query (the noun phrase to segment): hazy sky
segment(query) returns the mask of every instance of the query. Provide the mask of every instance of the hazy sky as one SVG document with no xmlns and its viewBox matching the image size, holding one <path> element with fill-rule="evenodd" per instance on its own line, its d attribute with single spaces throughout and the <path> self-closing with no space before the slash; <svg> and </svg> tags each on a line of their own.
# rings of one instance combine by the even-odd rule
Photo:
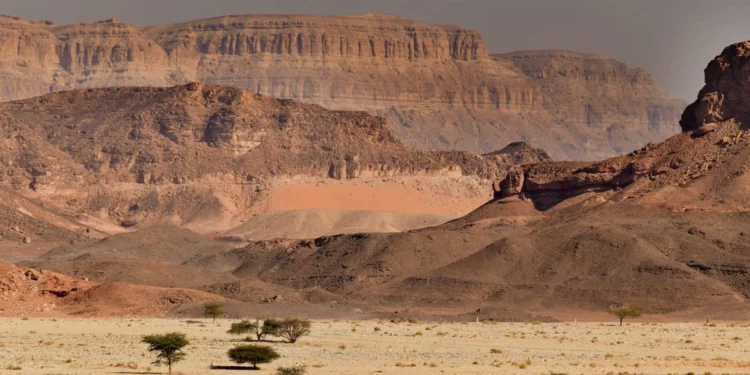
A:
<svg viewBox="0 0 750 375">
<path fill-rule="evenodd" d="M 605 55 L 648 70 L 660 86 L 672 94 L 693 101 L 702 85 L 702 72 L 710 59 L 731 43 L 750 39 L 750 0 L 456 0 L 153 0 L 0 0 L 0 13 L 36 20 L 49 19 L 61 24 L 92 21 L 116 17 L 127 23 L 142 25 L 176 22 L 227 14 L 244 14 L 291 13 L 333 15 L 373 12 L 386 13 L 432 23 L 455 24 L 481 31 L 492 53 L 526 49 L 566 49 Z"/>
</svg>

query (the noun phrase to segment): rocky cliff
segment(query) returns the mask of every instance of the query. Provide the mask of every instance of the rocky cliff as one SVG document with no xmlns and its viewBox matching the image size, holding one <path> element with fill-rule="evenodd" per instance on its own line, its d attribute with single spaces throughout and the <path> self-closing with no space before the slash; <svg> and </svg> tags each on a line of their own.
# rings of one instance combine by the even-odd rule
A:
<svg viewBox="0 0 750 375">
<path fill-rule="evenodd" d="M 697 100 L 686 109 L 682 117 L 680 124 L 684 131 L 694 130 L 706 124 L 714 124 L 733 119 L 741 123 L 747 122 L 750 118 L 750 108 L 747 103 L 750 96 L 750 84 L 748 80 L 750 73 L 750 41 L 729 45 L 705 68 L 705 85 L 699 92 Z"/>
<path fill-rule="evenodd" d="M 0 18 L 0 100 L 19 99 L 65 89 L 118 86 L 164 86 L 196 81 L 232 86 L 274 97 L 295 99 L 343 110 L 365 110 L 387 118 L 391 131 L 406 143 L 419 148 L 489 152 L 517 139 L 528 141 L 549 151 L 554 158 L 592 159 L 635 148 L 650 140 L 663 138 L 676 123 L 679 104 L 655 88 L 644 72 L 634 74 L 620 63 L 586 56 L 586 67 L 578 67 L 580 60 L 552 58 L 565 67 L 548 71 L 547 58 L 523 58 L 524 54 L 492 58 L 479 33 L 458 27 L 431 25 L 384 15 L 369 15 L 338 17 L 292 16 L 230 16 L 171 25 L 138 28 L 120 23 L 115 19 L 92 24 L 59 26 L 49 22 L 33 22 L 7 17 Z M 586 95 L 579 99 L 565 99 L 565 93 L 573 86 L 585 86 Z M 561 80 L 540 79 L 537 68 L 557 77 L 580 68 L 583 74 L 572 74 Z M 602 71 L 603 80 L 589 80 L 592 71 Z M 608 93 L 606 100 L 598 100 L 602 89 Z"/>
<path fill-rule="evenodd" d="M 502 306 L 525 311 L 558 311 L 562 309 L 603 311 L 614 306 L 630 305 L 656 315 L 680 311 L 680 317 L 691 314 L 702 319 L 733 311 L 744 317 L 750 293 L 750 239 L 746 229 L 750 220 L 750 133 L 745 122 L 750 118 L 747 71 L 750 66 L 750 42 L 730 46 L 706 69 L 706 85 L 695 103 L 686 110 L 682 124 L 684 131 L 658 143 L 652 143 L 627 154 L 597 162 L 539 162 L 514 167 L 506 177 L 495 184 L 498 199 L 444 225 L 401 234 L 336 236 L 316 240 L 287 260 L 270 263 L 265 270 L 252 269 L 253 277 L 295 288 L 318 287 L 380 306 L 455 307 L 481 315 L 489 308 Z M 568 76 L 582 75 L 606 88 L 623 73 L 609 70 L 607 74 L 586 69 L 570 71 L 558 68 Z M 637 87 L 646 79 L 636 70 L 620 78 Z M 270 258 L 263 254 L 237 269 L 247 270 Z M 592 84 L 578 92 L 591 95 L 597 84 Z M 293 251 L 282 247 L 275 254 L 289 254 Z M 539 70 L 546 77 L 555 70 Z"/>
<path fill-rule="evenodd" d="M 405 184 L 417 176 L 450 179 L 429 193 L 433 202 L 443 189 L 458 186 L 459 173 L 470 179 L 502 173 L 510 163 L 530 163 L 514 167 L 495 183 L 498 197 L 464 216 L 437 226 L 399 233 L 361 233 L 321 236 L 315 239 L 262 241 L 223 251 L 225 245 L 203 238 L 199 242 L 175 232 L 190 251 L 153 253 L 153 243 L 172 242 L 165 226 L 102 240 L 97 244 L 75 244 L 51 251 L 35 266 L 70 272 L 98 281 L 121 277 L 132 282 L 188 286 L 211 275 L 226 280 L 206 289 L 234 298 L 258 302 L 248 289 L 276 295 L 283 289 L 283 301 L 298 302 L 296 294 L 311 293 L 310 301 L 344 301 L 363 309 L 399 311 L 458 311 L 465 317 L 497 320 L 499 315 L 569 311 L 601 312 L 622 305 L 636 306 L 645 313 L 676 319 L 746 320 L 750 295 L 750 170 L 750 135 L 745 124 L 748 114 L 744 72 L 749 65 L 744 43 L 730 48 L 708 67 L 706 87 L 682 117 L 684 131 L 663 141 L 602 162 L 552 162 L 545 153 L 526 144 L 512 144 L 500 151 L 480 156 L 461 152 L 412 151 L 389 132 L 383 120 L 365 113 L 346 113 L 211 85 L 195 84 L 172 88 L 101 89 L 50 94 L 40 98 L 0 105 L 0 126 L 5 137 L 0 142 L 0 173 L 20 191 L 46 204 L 33 210 L 19 210 L 23 199 L 0 198 L 0 222 L 12 212 L 41 218 L 43 208 L 86 222 L 96 217 L 131 226 L 170 215 L 184 219 L 234 204 L 240 206 L 268 188 L 262 181 L 289 174 L 319 177 L 306 187 L 330 184 L 332 201 L 345 201 L 360 190 L 366 192 L 357 199 Z M 137 294 L 149 301 L 162 301 L 173 296 L 107 287 L 75 299 L 88 307 L 107 306 Z M 284 203 L 298 199 L 303 189 L 293 189 L 283 196 Z M 321 194 L 301 197 L 306 203 L 323 200 Z M 32 231 L 21 227 L 7 242 Z M 10 277 L 32 277 L 13 268 Z M 268 225 L 294 221 L 284 216 Z M 114 254 L 136 259 L 103 259 Z M 391 202 L 373 199 L 380 209 Z M 116 304 L 110 311 L 121 312 L 124 304 Z M 48 166 L 70 168 L 59 173 Z M 412 195 L 397 204 L 410 205 Z M 253 228 L 263 221 L 248 221 Z M 410 192 L 424 187 L 409 185 Z M 193 301 L 213 300 L 205 296 Z"/>
<path fill-rule="evenodd" d="M 670 98 L 656 86 L 648 73 L 641 68 L 631 68 L 622 63 L 606 57 L 567 51 L 525 51 L 496 56 L 510 61 L 530 79 L 540 86 L 544 95 L 543 107 L 557 120 L 578 131 L 581 148 L 596 148 L 598 144 L 604 142 L 610 146 L 615 155 L 632 151 L 635 145 L 643 145 L 651 141 L 660 141 L 679 132 L 676 121 L 685 106 L 680 100 Z"/>
<path fill-rule="evenodd" d="M 649 144 L 628 154 L 593 163 L 569 163 L 553 162 L 531 163 L 513 168 L 504 179 L 496 182 L 494 186 L 497 199 L 519 195 L 532 200 L 538 208 L 547 209 L 571 197 L 588 192 L 619 192 L 613 196 L 619 200 L 651 196 L 656 191 L 677 187 L 690 187 L 680 193 L 693 198 L 687 199 L 670 190 L 671 199 L 670 206 L 690 207 L 711 205 L 711 209 L 738 210 L 750 206 L 745 180 L 750 149 L 746 123 L 750 118 L 750 107 L 746 104 L 750 95 L 750 88 L 747 84 L 747 73 L 750 66 L 750 41 L 729 46 L 709 64 L 705 71 L 705 85 L 700 92 L 696 101 L 685 109 L 680 123 L 682 132 L 660 143 Z M 637 71 L 629 79 L 634 85 L 639 83 Z M 598 75 L 596 79 L 605 79 L 606 76 Z"/>
<path fill-rule="evenodd" d="M 269 199 L 269 192 L 280 183 L 291 183 L 312 189 L 310 200 L 317 202 L 315 186 L 333 181 L 339 182 L 349 196 L 360 190 L 370 191 L 374 182 L 383 186 L 403 186 L 405 178 L 421 178 L 428 181 L 451 179 L 453 185 L 424 192 L 433 203 L 444 190 L 452 192 L 454 201 L 470 197 L 478 201 L 456 211 L 462 212 L 487 199 L 479 186 L 504 175 L 507 168 L 520 162 L 535 162 L 550 159 L 544 152 L 522 143 L 486 156 L 466 152 L 418 151 L 405 145 L 390 132 L 384 119 L 364 112 L 329 111 L 317 105 L 272 98 L 229 87 L 192 83 L 168 88 L 111 88 L 66 91 L 29 99 L 0 104 L 0 129 L 5 136 L 0 143 L 0 184 L 75 216 L 88 215 L 125 227 L 146 225 L 168 219 L 179 225 L 199 217 L 198 222 L 227 230 L 229 223 L 219 224 L 216 218 L 223 217 L 236 224 L 260 210 Z M 389 206 L 386 201 L 372 205 L 375 195 L 367 194 L 359 199 L 367 207 L 351 207 L 371 210 Z M 465 179 L 472 192 L 463 191 L 456 179 Z M 294 208 L 287 205 L 289 198 L 283 198 L 285 211 Z M 350 181 L 365 181 L 363 186 L 346 183 Z M 304 208 L 331 208 L 324 205 Z"/>
</svg>

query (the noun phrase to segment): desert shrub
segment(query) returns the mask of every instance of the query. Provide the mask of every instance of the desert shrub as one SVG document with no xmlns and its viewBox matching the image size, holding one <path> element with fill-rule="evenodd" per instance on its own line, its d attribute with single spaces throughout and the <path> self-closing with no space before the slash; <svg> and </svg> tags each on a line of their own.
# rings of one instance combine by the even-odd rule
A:
<svg viewBox="0 0 750 375">
<path fill-rule="evenodd" d="M 416 363 L 409 364 L 401 362 L 398 362 L 394 365 L 397 367 L 403 368 L 406 367 L 417 367 Z"/>
<path fill-rule="evenodd" d="M 182 361 L 187 355 L 181 349 L 190 344 L 185 334 L 176 332 L 160 335 L 148 335 L 143 337 L 142 342 L 149 345 L 149 351 L 153 352 L 157 352 L 157 358 L 153 363 L 157 365 L 167 364 L 169 373 L 171 374 L 172 366 L 175 363 Z"/>
<path fill-rule="evenodd" d="M 625 306 L 618 309 L 612 310 L 611 313 L 616 316 L 619 320 L 621 326 L 625 318 L 637 318 L 641 316 L 641 312 L 637 309 L 631 306 Z"/>
<path fill-rule="evenodd" d="M 212 318 L 214 322 L 217 317 L 224 315 L 224 304 L 216 302 L 209 302 L 204 305 L 204 316 L 208 318 Z"/>
<path fill-rule="evenodd" d="M 305 319 L 289 318 L 280 321 L 277 335 L 285 339 L 290 343 L 294 343 L 298 341 L 298 339 L 311 333 L 311 327 L 312 325 L 310 321 Z"/>
<path fill-rule="evenodd" d="M 276 336 L 279 328 L 279 322 L 273 319 L 265 319 L 262 324 L 258 321 L 254 322 L 246 321 L 242 321 L 238 323 L 233 323 L 228 333 L 236 335 L 251 333 L 255 335 L 258 341 L 262 341 L 263 336 Z"/>
<path fill-rule="evenodd" d="M 304 375 L 306 372 L 305 368 L 301 366 L 293 366 L 289 367 L 279 367 L 277 370 L 276 375 Z"/>
<path fill-rule="evenodd" d="M 125 363 L 118 363 L 114 366 L 117 367 L 126 367 L 132 370 L 134 370 L 138 368 L 138 364 L 132 361 L 131 362 Z M 69 362 L 68 363 L 72 362 L 72 360 L 68 360 L 71 361 Z"/>
<path fill-rule="evenodd" d="M 280 356 L 274 349 L 269 346 L 255 345 L 240 345 L 229 350 L 227 354 L 232 361 L 238 364 L 243 364 L 247 363 L 252 364 L 253 368 L 258 369 L 258 364 L 269 363 L 276 359 L 280 358 Z"/>
</svg>

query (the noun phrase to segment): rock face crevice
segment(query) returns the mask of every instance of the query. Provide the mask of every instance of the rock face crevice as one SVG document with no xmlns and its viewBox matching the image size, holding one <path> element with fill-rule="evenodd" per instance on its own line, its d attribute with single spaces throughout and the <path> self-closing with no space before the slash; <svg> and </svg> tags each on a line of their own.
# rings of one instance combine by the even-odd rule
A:
<svg viewBox="0 0 750 375">
<path fill-rule="evenodd" d="M 491 57 L 479 33 L 462 27 L 433 25 L 377 14 L 356 16 L 329 17 L 309 16 L 229 16 L 170 25 L 136 27 L 111 20 L 89 24 L 61 25 L 0 16 L 0 100 L 16 100 L 68 89 L 134 86 L 170 86 L 197 81 L 240 88 L 258 94 L 319 104 L 329 109 L 367 111 L 387 119 L 390 130 L 407 145 L 423 149 L 464 150 L 483 154 L 514 141 L 524 140 L 548 151 L 556 159 L 598 159 L 634 149 L 647 142 L 662 139 L 675 130 L 681 104 L 657 89 L 646 73 L 600 57 L 570 53 L 515 54 Z M 561 94 L 575 88 L 577 100 L 560 100 Z M 239 152 L 253 146 L 256 140 L 240 140 Z M 583 71 L 575 70 L 582 60 L 587 65 Z"/>
<path fill-rule="evenodd" d="M 486 58 L 488 53 L 480 35 L 474 31 L 455 27 L 428 26 L 384 15 L 364 15 L 364 23 L 358 22 L 357 17 L 326 18 L 298 16 L 294 20 L 290 17 L 229 17 L 165 27 L 155 27 L 150 30 L 158 30 L 158 40 L 170 54 L 179 53 L 194 45 L 201 54 L 212 55 L 246 56 L 268 53 L 277 55 L 346 57 L 409 60 L 423 59 L 430 60 L 444 60 L 451 59 L 468 61 Z M 386 20 L 387 24 L 379 25 L 374 35 L 367 21 Z M 190 39 L 192 43 L 186 44 L 177 41 Z"/>
</svg>

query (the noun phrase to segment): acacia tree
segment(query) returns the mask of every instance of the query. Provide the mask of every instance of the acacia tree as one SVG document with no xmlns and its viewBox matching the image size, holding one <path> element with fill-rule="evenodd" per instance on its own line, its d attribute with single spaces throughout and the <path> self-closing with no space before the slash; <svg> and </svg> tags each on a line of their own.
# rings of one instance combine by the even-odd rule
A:
<svg viewBox="0 0 750 375">
<path fill-rule="evenodd" d="M 285 338 L 289 343 L 293 343 L 297 342 L 300 337 L 308 335 L 311 333 L 311 321 L 304 319 L 293 318 L 290 318 L 279 321 L 278 336 Z"/>
<path fill-rule="evenodd" d="M 262 324 L 257 319 L 256 322 L 251 322 L 246 320 L 238 323 L 233 323 L 228 333 L 238 335 L 249 333 L 252 333 L 256 335 L 258 341 L 262 341 L 265 335 L 273 336 L 277 334 L 279 327 L 279 322 L 273 319 L 265 319 Z"/>
<path fill-rule="evenodd" d="M 187 356 L 181 349 L 190 344 L 185 334 L 176 332 L 160 335 L 147 335 L 142 338 L 142 342 L 149 345 L 148 351 L 153 352 L 157 352 L 157 358 L 153 363 L 157 365 L 167 364 L 170 375 L 172 371 L 172 365 L 183 360 Z"/>
<path fill-rule="evenodd" d="M 215 323 L 216 318 L 224 314 L 224 304 L 216 302 L 209 302 L 204 305 L 204 316 L 207 317 L 212 318 Z"/>
<path fill-rule="evenodd" d="M 227 354 L 232 361 L 238 364 L 251 363 L 254 369 L 258 369 L 258 364 L 269 363 L 276 359 L 280 358 L 280 356 L 274 349 L 269 346 L 253 345 L 239 345 L 229 350 Z"/>
<path fill-rule="evenodd" d="M 624 318 L 637 318 L 641 316 L 641 312 L 634 307 L 630 306 L 625 306 L 618 309 L 612 310 L 612 314 L 619 318 L 620 326 L 622 326 Z"/>
<path fill-rule="evenodd" d="M 264 335 L 273 336 L 278 336 L 280 327 L 281 325 L 279 320 L 268 318 L 263 321 L 263 324 L 256 333 L 258 341 L 261 341 Z"/>
</svg>

